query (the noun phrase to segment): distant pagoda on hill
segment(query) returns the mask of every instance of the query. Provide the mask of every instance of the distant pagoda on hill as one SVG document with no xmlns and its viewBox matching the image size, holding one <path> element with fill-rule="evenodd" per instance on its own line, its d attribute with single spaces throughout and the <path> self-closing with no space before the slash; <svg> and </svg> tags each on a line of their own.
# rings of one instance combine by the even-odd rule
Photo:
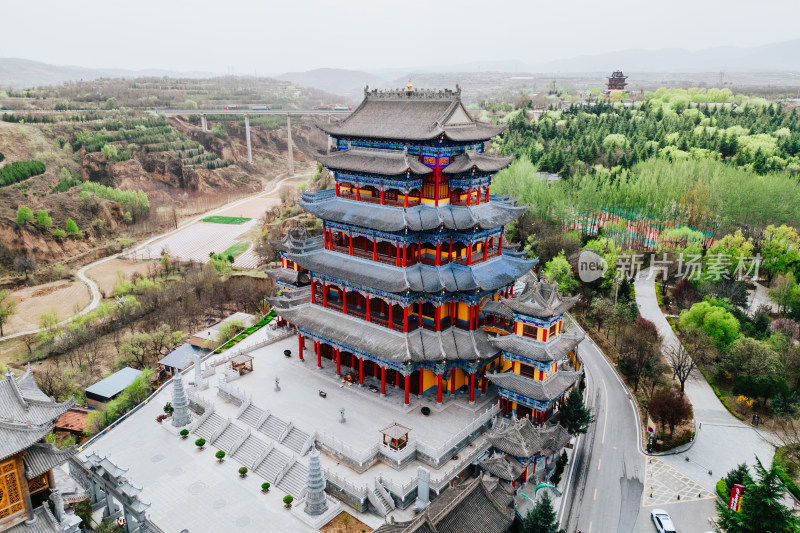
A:
<svg viewBox="0 0 800 533">
<path fill-rule="evenodd" d="M 305 339 L 312 339 L 319 367 L 324 359 L 335 361 L 337 376 L 344 366 L 353 368 L 361 384 L 365 375 L 380 378 L 382 395 L 388 384 L 404 388 L 404 404 L 408 404 L 410 395 L 436 394 L 439 403 L 443 394 L 465 389 L 473 402 L 476 388 L 485 393 L 487 366 L 498 366 L 500 351 L 483 330 L 486 303 L 512 296 L 514 282 L 537 263 L 503 244 L 504 226 L 522 215 L 525 208 L 489 193 L 493 175 L 512 161 L 485 153 L 485 142 L 503 131 L 504 126 L 475 122 L 461 102 L 461 90 L 414 90 L 410 84 L 406 89 L 383 91 L 365 89 L 363 102 L 345 119 L 318 124 L 329 137 L 329 152 L 313 156 L 329 170 L 335 182 L 335 189 L 304 194 L 299 205 L 322 220 L 323 236 L 285 242 L 282 257 L 294 272 L 307 271 L 311 286 L 297 288 L 272 301 L 281 321 L 297 328 L 301 358 Z"/>
<path fill-rule="evenodd" d="M 627 81 L 626 81 L 628 77 L 623 75 L 623 71 L 614 71 L 608 80 L 607 88 L 605 92 L 607 94 L 613 91 L 624 91 L 628 85 Z"/>
</svg>

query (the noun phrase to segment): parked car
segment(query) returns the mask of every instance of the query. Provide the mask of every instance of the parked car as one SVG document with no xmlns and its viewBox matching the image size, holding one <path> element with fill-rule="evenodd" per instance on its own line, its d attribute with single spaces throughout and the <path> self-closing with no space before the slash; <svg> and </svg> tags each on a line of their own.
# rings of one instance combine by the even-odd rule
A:
<svg viewBox="0 0 800 533">
<path fill-rule="evenodd" d="M 676 533 L 676 529 L 672 520 L 668 513 L 666 511 L 659 509 L 655 509 L 651 511 L 651 519 L 653 522 L 658 533 Z"/>
</svg>

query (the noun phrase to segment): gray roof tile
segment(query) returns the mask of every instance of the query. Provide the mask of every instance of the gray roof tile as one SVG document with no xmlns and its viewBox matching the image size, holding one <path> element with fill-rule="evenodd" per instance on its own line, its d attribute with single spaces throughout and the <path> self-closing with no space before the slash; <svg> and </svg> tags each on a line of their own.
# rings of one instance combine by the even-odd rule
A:
<svg viewBox="0 0 800 533">
<path fill-rule="evenodd" d="M 570 436 L 566 429 L 559 424 L 547 424 L 537 428 L 526 418 L 522 418 L 502 429 L 493 429 L 486 433 L 488 439 L 494 447 L 512 456 L 522 458 L 529 458 L 536 455 L 548 456 L 561 450 L 570 441 Z"/>
<path fill-rule="evenodd" d="M 311 156 L 327 168 L 391 176 L 405 175 L 408 171 L 416 175 L 425 175 L 434 171 L 422 163 L 417 156 L 410 155 L 405 151 L 370 151 L 354 149 L 349 150 L 339 151 L 329 155 L 315 154 Z"/>
<path fill-rule="evenodd" d="M 582 376 L 582 370 L 576 371 L 559 371 L 545 380 L 541 381 L 510 372 L 498 373 L 487 373 L 486 377 L 501 388 L 508 390 L 537 401 L 548 403 L 558 398 Z"/>
<path fill-rule="evenodd" d="M 32 479 L 62 464 L 71 456 L 75 454 L 75 448 L 69 448 L 60 450 L 48 443 L 36 443 L 26 450 L 27 452 L 23 459 L 25 468 L 25 478 Z"/>
<path fill-rule="evenodd" d="M 479 153 L 472 151 L 466 151 L 466 152 L 453 158 L 451 163 L 442 171 L 447 174 L 456 174 L 470 171 L 474 168 L 483 172 L 496 172 L 507 166 L 513 159 L 513 157 L 498 157 L 483 153 Z"/>
<path fill-rule="evenodd" d="M 521 280 L 525 282 L 525 288 L 512 298 L 489 303 L 483 307 L 484 312 L 491 313 L 508 318 L 512 318 L 514 313 L 538 318 L 551 318 L 565 313 L 579 300 L 579 296 L 563 296 L 559 293 L 557 283 L 550 283 L 546 281 L 539 281 L 533 273 L 529 273 Z"/>
</svg>

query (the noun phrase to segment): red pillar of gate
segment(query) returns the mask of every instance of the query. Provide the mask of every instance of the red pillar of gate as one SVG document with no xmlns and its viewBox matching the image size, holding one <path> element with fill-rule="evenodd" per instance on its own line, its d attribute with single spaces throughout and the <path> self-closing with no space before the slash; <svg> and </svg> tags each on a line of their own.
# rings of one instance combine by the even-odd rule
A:
<svg viewBox="0 0 800 533">
<path fill-rule="evenodd" d="M 303 357 L 304 341 L 302 334 L 298 334 L 299 354 L 299 359 L 303 361 Z"/>
<path fill-rule="evenodd" d="M 321 368 L 321 348 L 320 343 L 319 341 L 315 341 L 315 350 L 317 357 L 317 366 Z"/>
<path fill-rule="evenodd" d="M 397 246 L 396 244 L 396 267 L 400 267 L 401 263 L 401 253 L 400 246 Z"/>
<path fill-rule="evenodd" d="M 359 201 L 360 201 L 361 197 L 360 196 L 360 184 L 356 184 L 356 200 Z"/>
<path fill-rule="evenodd" d="M 471 198 L 472 188 L 468 189 L 467 203 L 466 204 L 467 206 L 471 206 Z"/>
<path fill-rule="evenodd" d="M 405 378 L 405 389 L 404 404 L 407 405 L 409 404 L 409 393 L 410 379 L 410 375 L 406 375 Z"/>
<path fill-rule="evenodd" d="M 385 366 L 381 366 L 381 395 L 385 395 L 386 391 L 386 368 Z"/>
<path fill-rule="evenodd" d="M 472 265 L 472 243 L 470 243 L 468 248 L 467 259 L 467 265 Z"/>
<path fill-rule="evenodd" d="M 476 191 L 476 205 L 480 205 L 481 201 L 481 190 L 480 186 L 479 186 Z"/>
<path fill-rule="evenodd" d="M 422 327 L 422 323 L 421 302 L 417 302 L 417 311 L 418 327 Z"/>
<path fill-rule="evenodd" d="M 474 403 L 474 399 L 475 379 L 475 373 L 473 372 L 474 373 L 470 373 L 470 384 L 469 401 L 470 403 Z"/>
<path fill-rule="evenodd" d="M 336 196 L 338 197 L 340 194 L 340 184 L 337 180 L 336 185 Z"/>
<path fill-rule="evenodd" d="M 452 238 L 449 242 L 449 262 L 453 260 L 453 243 Z"/>
<path fill-rule="evenodd" d="M 442 387 L 443 385 L 442 374 L 437 374 L 437 403 L 441 404 L 442 402 Z"/>
<path fill-rule="evenodd" d="M 339 376 L 341 375 L 340 360 L 340 349 L 336 347 L 335 351 L 336 361 L 336 375 Z"/>
<path fill-rule="evenodd" d="M 403 332 L 408 332 L 408 306 L 404 306 L 403 309 L 403 315 L 404 313 L 403 320 Z"/>
<path fill-rule="evenodd" d="M 364 381 L 363 361 L 363 357 L 359 359 L 359 385 L 363 385 Z"/>
</svg>

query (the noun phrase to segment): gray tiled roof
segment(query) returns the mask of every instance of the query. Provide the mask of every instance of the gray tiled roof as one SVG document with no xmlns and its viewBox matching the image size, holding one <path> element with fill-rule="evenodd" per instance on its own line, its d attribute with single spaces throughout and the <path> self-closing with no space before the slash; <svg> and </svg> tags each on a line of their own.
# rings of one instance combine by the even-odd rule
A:
<svg viewBox="0 0 800 533">
<path fill-rule="evenodd" d="M 423 204 L 407 208 L 362 202 L 335 196 L 335 190 L 328 190 L 314 193 L 305 193 L 299 203 L 308 212 L 322 219 L 385 231 L 401 231 L 406 229 L 414 231 L 428 231 L 442 227 L 452 230 L 465 230 L 477 227 L 481 229 L 493 229 L 506 225 L 523 215 L 527 206 L 516 206 L 512 200 L 490 195 L 490 201 L 471 206 L 442 205 L 437 207 Z"/>
<path fill-rule="evenodd" d="M 468 480 L 448 488 L 430 503 L 423 513 L 411 521 L 384 525 L 376 529 L 373 533 L 501 533 L 507 531 L 514 519 L 514 510 L 506 503 L 502 503 L 495 497 L 496 483 L 487 484 L 480 478 Z M 503 501 L 509 502 L 504 496 Z"/>
<path fill-rule="evenodd" d="M 52 422 L 69 409 L 74 403 L 73 399 L 61 403 L 57 403 L 46 396 L 36 385 L 32 371 L 29 369 L 24 375 L 18 378 L 8 374 L 4 380 L 0 381 L 0 419 L 29 423 L 36 425 Z"/>
<path fill-rule="evenodd" d="M 571 386 L 577 381 L 582 374 L 582 370 L 576 371 L 559 371 L 545 380 L 541 381 L 510 372 L 498 373 L 487 373 L 486 377 L 501 388 L 511 391 L 534 400 L 546 403 L 558 398 Z"/>
<path fill-rule="evenodd" d="M 51 512 L 46 504 L 43 505 L 33 510 L 33 522 L 27 521 L 22 522 L 6 530 L 6 533 L 63 533 L 63 529 Z"/>
<path fill-rule="evenodd" d="M 301 254 L 289 254 L 289 258 L 309 271 L 330 276 L 388 292 L 399 293 L 408 290 L 423 292 L 438 292 L 444 290 L 449 292 L 481 290 L 492 291 L 512 283 L 520 276 L 529 271 L 536 264 L 537 260 L 528 260 L 509 254 L 505 254 L 468 266 L 451 263 L 439 267 L 419 264 L 404 268 L 357 257 L 338 252 L 323 249 Z"/>
<path fill-rule="evenodd" d="M 529 458 L 536 455 L 549 456 L 561 450 L 570 441 L 570 436 L 567 430 L 559 424 L 546 424 L 540 427 L 534 427 L 528 418 L 523 418 L 500 430 L 491 430 L 486 433 L 488 439 L 494 447 L 514 457 Z"/>
<path fill-rule="evenodd" d="M 428 140 L 442 137 L 457 141 L 477 141 L 488 140 L 504 131 L 506 125 L 495 125 L 477 122 L 470 118 L 469 114 L 460 101 L 460 91 L 428 91 L 416 90 L 410 91 L 401 90 L 380 92 L 374 91 L 365 92 L 365 99 L 346 119 L 316 122 L 319 128 L 333 136 L 415 140 Z"/>
<path fill-rule="evenodd" d="M 480 171 L 487 172 L 496 172 L 507 166 L 513 159 L 513 157 L 498 157 L 483 153 L 479 153 L 472 151 L 466 151 L 466 152 L 453 158 L 451 163 L 442 171 L 447 174 L 456 174 L 464 172 L 468 172 L 475 168 Z"/>
<path fill-rule="evenodd" d="M 514 334 L 490 337 L 490 342 L 499 349 L 506 352 L 522 356 L 535 361 L 548 362 L 559 360 L 575 348 L 585 338 L 585 333 L 573 324 L 566 326 L 567 322 L 565 320 L 565 329 L 560 333 L 546 342 L 538 341 L 534 339 Z"/>
<path fill-rule="evenodd" d="M 516 459 L 505 454 L 498 454 L 479 462 L 480 467 L 494 476 L 507 481 L 513 481 L 520 477 L 525 470 L 525 466 Z"/>
<path fill-rule="evenodd" d="M 300 283 L 300 276 L 303 271 L 296 271 L 292 269 L 279 268 L 266 269 L 264 272 L 271 278 L 277 282 L 282 282 L 282 283 L 295 285 Z M 307 274 L 303 275 L 307 278 Z"/>
<path fill-rule="evenodd" d="M 552 284 L 546 281 L 539 281 L 531 272 L 523 280 L 526 284 L 524 290 L 512 298 L 488 303 L 484 307 L 482 311 L 511 319 L 514 313 L 539 318 L 550 318 L 565 313 L 579 300 L 579 296 L 562 296 L 558 291 L 557 283 Z"/>
<path fill-rule="evenodd" d="M 308 303 L 286 307 L 280 298 L 270 299 L 279 315 L 298 327 L 311 331 L 345 345 L 352 346 L 366 353 L 372 354 L 382 359 L 399 363 L 410 362 L 453 360 L 476 360 L 494 357 L 498 352 L 488 341 L 486 333 L 479 330 L 468 331 L 455 328 L 451 328 L 438 332 L 421 329 L 406 333 L 389 329 L 337 311 Z"/>
<path fill-rule="evenodd" d="M 409 170 L 412 174 L 425 175 L 434 171 L 422 163 L 417 156 L 410 155 L 405 151 L 370 151 L 353 149 L 336 152 L 330 155 L 320 154 L 313 154 L 314 158 L 327 168 L 391 176 L 403 175 Z"/>
<path fill-rule="evenodd" d="M 277 250 L 297 253 L 303 251 L 322 247 L 324 244 L 322 236 L 310 237 L 306 227 L 302 225 L 288 230 L 284 238 L 279 241 L 272 241 L 272 244 Z"/>
<path fill-rule="evenodd" d="M 11 422 L 0 420 L 0 460 L 4 459 L 21 451 L 26 449 L 43 438 L 53 430 L 53 423 L 47 423 L 29 426 L 25 423 Z"/>
<path fill-rule="evenodd" d="M 75 454 L 75 448 L 69 448 L 60 450 L 48 443 L 36 443 L 28 449 L 26 454 L 23 459 L 25 467 L 25 478 L 32 479 L 62 464 L 71 456 Z"/>
</svg>

